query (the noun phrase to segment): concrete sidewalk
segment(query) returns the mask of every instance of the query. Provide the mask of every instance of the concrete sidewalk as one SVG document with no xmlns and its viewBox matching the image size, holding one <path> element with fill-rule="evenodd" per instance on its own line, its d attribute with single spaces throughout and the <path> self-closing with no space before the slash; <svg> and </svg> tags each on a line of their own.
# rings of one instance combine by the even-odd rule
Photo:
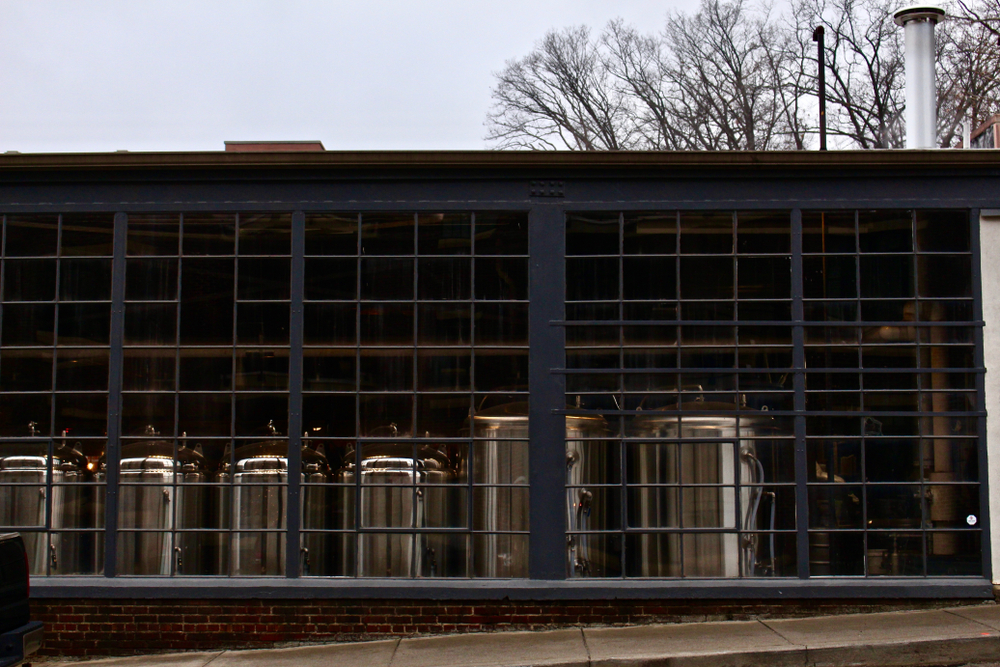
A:
<svg viewBox="0 0 1000 667">
<path fill-rule="evenodd" d="M 457 635 L 276 649 L 187 653 L 105 659 L 82 662 L 45 662 L 46 667 L 92 665 L 97 666 L 232 667 L 333 665 L 337 667 L 614 667 L 667 666 L 674 667 L 876 665 L 880 667 L 923 665 L 958 665 L 1000 661 L 1000 607 L 993 604 L 940 610 L 881 613 L 778 620 L 698 623 L 630 627 L 578 628 L 538 632 L 505 632 Z"/>
</svg>

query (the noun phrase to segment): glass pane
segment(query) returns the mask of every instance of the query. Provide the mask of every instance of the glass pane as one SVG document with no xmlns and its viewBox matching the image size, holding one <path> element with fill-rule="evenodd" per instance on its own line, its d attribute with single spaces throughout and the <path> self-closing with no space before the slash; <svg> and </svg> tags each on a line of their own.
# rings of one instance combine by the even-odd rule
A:
<svg viewBox="0 0 1000 667">
<path fill-rule="evenodd" d="M 855 211 L 830 211 L 826 212 L 808 211 L 803 211 L 802 215 L 803 237 L 803 253 L 857 253 L 855 235 Z"/>
<path fill-rule="evenodd" d="M 307 213 L 305 223 L 305 255 L 358 255 L 358 214 L 318 213 Z"/>
<path fill-rule="evenodd" d="M 61 262 L 60 271 L 60 299 L 67 301 L 98 301 L 111 299 L 111 279 L 112 269 L 111 260 L 80 260 L 66 259 Z"/>
<path fill-rule="evenodd" d="M 176 340 L 176 317 L 177 307 L 175 303 L 160 303 L 150 304 L 130 303 L 125 305 L 124 344 L 129 345 L 143 344 L 154 345 L 173 345 Z"/>
<path fill-rule="evenodd" d="M 237 344 L 248 344 L 287 345 L 289 341 L 290 307 L 288 303 L 240 303 L 237 307 Z"/>
<path fill-rule="evenodd" d="M 946 532 L 935 532 L 927 534 L 927 575 L 932 576 L 982 576 L 983 566 L 982 535 L 977 531 L 965 531 L 960 533 Z"/>
<path fill-rule="evenodd" d="M 162 350 L 150 349 L 132 349 L 124 351 L 123 386 L 124 390 L 174 390 L 175 378 L 175 351 L 171 349 Z"/>
<path fill-rule="evenodd" d="M 471 250 L 471 215 L 466 213 L 419 213 L 418 218 L 418 253 L 422 255 L 438 255 L 469 254 Z"/>
<path fill-rule="evenodd" d="M 4 249 L 6 257 L 25 256 L 55 256 L 57 250 L 58 228 L 58 216 L 54 214 L 30 215 L 15 215 L 6 215 L 5 245 Z"/>
<path fill-rule="evenodd" d="M 627 558 L 625 567 L 626 577 L 682 577 L 681 558 L 681 535 L 668 533 L 662 534 L 637 533 L 626 535 L 626 552 Z"/>
<path fill-rule="evenodd" d="M 912 252 L 912 212 L 904 210 L 895 211 L 891 210 L 868 210 L 859 212 L 858 228 L 859 232 L 859 248 L 862 253 Z"/>
<path fill-rule="evenodd" d="M 357 298 L 357 260 L 352 258 L 337 258 L 333 259 L 319 258 L 305 259 L 305 300 L 353 300 Z"/>
<path fill-rule="evenodd" d="M 86 349 L 78 350 L 63 348 L 58 349 L 56 379 L 56 389 L 62 391 L 68 390 L 73 391 L 106 390 L 108 386 L 109 362 L 109 354 L 107 350 L 96 349 Z"/>
<path fill-rule="evenodd" d="M 4 292 L 3 297 L 5 301 L 52 301 L 55 297 L 56 289 L 56 260 L 5 260 L 4 265 Z"/>
<path fill-rule="evenodd" d="M 244 350 L 237 350 L 236 359 L 237 368 L 236 383 L 236 390 L 255 389 L 288 389 L 288 378 L 289 358 L 287 349 L 262 349 Z"/>
<path fill-rule="evenodd" d="M 3 327 L 2 340 L 4 345 L 52 345 L 55 337 L 55 306 L 47 304 L 39 305 L 15 304 L 9 304 L 3 306 Z"/>
<path fill-rule="evenodd" d="M 289 255 L 291 251 L 291 213 L 240 213 L 239 218 L 239 255 Z"/>
<path fill-rule="evenodd" d="M 568 576 L 572 578 L 585 577 L 618 577 L 622 576 L 621 553 L 621 534 L 568 534 L 567 539 L 567 562 Z"/>
<path fill-rule="evenodd" d="M 778 211 L 770 212 L 750 212 L 744 211 L 737 213 L 737 252 L 744 254 L 777 253 L 791 253 L 791 224 L 790 213 Z"/>
<path fill-rule="evenodd" d="M 259 436 L 280 435 L 287 434 L 288 394 L 235 394 L 235 413 L 236 435 Z"/>
<path fill-rule="evenodd" d="M 443 304 L 418 304 L 417 308 L 418 322 L 418 344 L 434 345 L 471 344 L 471 307 L 468 303 Z"/>
<path fill-rule="evenodd" d="M 378 391 L 398 391 L 413 390 L 413 353 L 411 349 L 396 350 L 392 349 L 374 351 L 370 350 L 362 350 L 361 355 L 360 381 L 363 389 Z"/>
<path fill-rule="evenodd" d="M 186 259 L 182 271 L 181 306 L 181 344 L 191 345 L 224 344 L 231 343 L 233 338 L 233 299 L 235 263 L 230 259 Z"/>
<path fill-rule="evenodd" d="M 127 436 L 137 436 L 150 435 L 150 428 L 158 435 L 169 437 L 174 436 L 174 394 L 153 394 L 149 393 L 137 394 L 125 393 L 122 398 L 122 433 Z M 138 471 L 132 472 L 142 480 L 142 473 Z M 122 476 L 121 481 L 126 482 L 126 478 Z M 151 471 L 150 475 L 156 475 L 155 471 Z"/>
<path fill-rule="evenodd" d="M 809 536 L 809 557 L 810 575 L 815 577 L 826 576 L 864 576 L 865 559 L 864 534 L 860 532 L 811 532 Z"/>
<path fill-rule="evenodd" d="M 352 304 L 304 304 L 304 345 L 355 345 L 357 306 Z M 403 326 L 407 326 L 412 338 L 412 306 L 405 306 L 407 312 Z M 381 306 L 377 304 L 365 304 L 365 312 L 386 308 L 392 309 L 396 306 Z"/>
<path fill-rule="evenodd" d="M 526 255 L 528 251 L 528 214 L 524 212 L 484 212 L 475 214 L 475 255 Z"/>
<path fill-rule="evenodd" d="M 114 213 L 86 213 L 84 214 L 63 214 L 62 219 L 61 252 L 62 256 L 112 256 L 113 249 Z"/>
<path fill-rule="evenodd" d="M 180 354 L 180 390 L 209 391 L 228 390 L 232 388 L 232 359 L 233 353 L 231 349 L 195 349 L 191 350 L 181 349 Z"/>
<path fill-rule="evenodd" d="M 361 306 L 360 319 L 361 326 L 360 337 L 361 343 L 367 345 L 399 345 L 412 344 L 414 339 L 413 323 L 414 311 L 414 304 L 392 304 L 366 303 Z"/>
<path fill-rule="evenodd" d="M 186 213 L 183 219 L 183 254 L 188 255 L 231 255 L 235 253 L 236 218 L 235 214 L 220 214 Z"/>
<path fill-rule="evenodd" d="M 918 284 L 920 296 L 927 297 L 973 297 L 971 269 L 971 255 L 932 255 L 919 257 L 917 265 L 918 273 Z"/>
<path fill-rule="evenodd" d="M 968 252 L 970 248 L 970 231 L 969 212 L 965 210 L 947 211 L 922 210 L 916 212 L 916 223 L 917 249 L 921 252 Z"/>
<path fill-rule="evenodd" d="M 487 578 L 526 578 L 528 574 L 528 536 L 512 534 L 473 534 L 473 576 Z M 523 511 L 527 511 L 526 506 Z"/>
<path fill-rule="evenodd" d="M 733 214 L 726 212 L 681 212 L 681 239 L 680 244 L 681 252 L 685 254 L 729 254 L 733 252 Z"/>
<path fill-rule="evenodd" d="M 307 391 L 355 391 L 357 386 L 355 350 L 335 350 L 309 349 L 304 352 L 303 389 Z"/>
<path fill-rule="evenodd" d="M 527 390 L 528 386 L 528 350 L 485 350 L 477 349 L 475 355 L 476 372 L 475 387 L 477 391 Z"/>
<path fill-rule="evenodd" d="M 418 350 L 418 390 L 469 390 L 471 386 L 471 355 L 469 350 Z"/>
<path fill-rule="evenodd" d="M 145 258 L 136 260 L 127 260 L 126 269 L 126 300 L 146 301 L 176 300 L 177 289 L 178 265 L 177 259 L 153 259 Z"/>
<path fill-rule="evenodd" d="M 177 255 L 179 250 L 180 216 L 176 214 L 160 214 L 153 213 L 149 214 L 128 214 L 127 248 L 126 253 L 130 256 L 138 256 Z"/>
<path fill-rule="evenodd" d="M 669 257 L 664 258 L 628 257 L 623 260 L 623 298 L 631 300 L 672 300 L 677 298 L 677 270 L 675 258 Z"/>
<path fill-rule="evenodd" d="M 867 572 L 869 576 L 919 576 L 923 574 L 923 536 L 919 533 L 877 532 L 870 532 L 867 536 Z"/>
<path fill-rule="evenodd" d="M 528 345 L 528 304 L 476 303 L 475 308 L 475 344 L 480 345 Z"/>
<path fill-rule="evenodd" d="M 227 436 L 231 434 L 232 411 L 230 394 L 197 394 L 181 393 L 178 397 L 179 415 L 178 430 L 192 437 L 217 436 Z"/>
<path fill-rule="evenodd" d="M 566 301 L 573 301 L 619 299 L 619 258 L 582 258 L 582 259 L 566 259 Z M 477 298 L 483 298 L 479 279 L 481 262 L 477 262 L 477 283 L 476 288 Z"/>
<path fill-rule="evenodd" d="M 481 258 L 477 257 L 475 261 L 475 298 L 482 300 L 527 300 L 529 292 L 528 285 L 528 260 L 524 258 Z"/>
<path fill-rule="evenodd" d="M 414 296 L 414 290 L 413 259 L 363 258 L 361 265 L 361 298 L 368 300 L 412 300 Z"/>
<path fill-rule="evenodd" d="M 303 398 L 303 426 L 308 433 L 321 437 L 354 437 L 356 433 L 356 397 L 352 395 L 323 394 L 315 395 L 306 394 Z"/>
<path fill-rule="evenodd" d="M 809 486 L 809 527 L 827 529 L 860 529 L 864 527 L 863 504 L 864 491 L 862 486 L 858 485 L 834 484 L 825 484 L 821 486 Z M 834 481 L 827 478 L 825 481 Z"/>
<path fill-rule="evenodd" d="M 393 424 L 400 435 L 411 433 L 413 402 L 413 395 L 389 394 L 361 394 L 359 400 L 361 435 L 366 436 L 384 435 L 384 430 Z"/>
<path fill-rule="evenodd" d="M 857 296 L 856 284 L 857 280 L 856 271 L 856 261 L 854 257 L 846 256 L 832 256 L 828 257 L 803 257 L 804 297 L 809 298 L 853 298 Z"/>
<path fill-rule="evenodd" d="M 50 394 L 3 394 L 0 403 L 0 435 L 20 437 L 32 436 L 32 422 L 37 435 L 48 435 L 50 431 L 52 398 Z"/>
<path fill-rule="evenodd" d="M 358 536 L 358 577 L 413 577 L 414 557 L 419 553 L 415 547 L 413 535 L 401 534 L 363 534 Z"/>
<path fill-rule="evenodd" d="M 739 281 L 739 299 L 787 299 L 791 297 L 791 259 L 786 257 L 746 258 L 740 257 L 737 262 Z"/>
<path fill-rule="evenodd" d="M 682 257 L 680 268 L 680 299 L 732 299 L 734 295 L 734 260 L 728 257 Z"/>
<path fill-rule="evenodd" d="M 403 213 L 367 213 L 362 215 L 361 243 L 363 255 L 413 255 L 414 249 L 415 215 Z"/>
<path fill-rule="evenodd" d="M 677 213 L 644 213 L 626 213 L 624 217 L 624 254 L 675 254 L 677 250 Z"/>
<path fill-rule="evenodd" d="M 5 391 L 49 391 L 52 387 L 52 365 L 53 355 L 50 350 L 5 350 L 0 351 L 0 387 Z"/>
<path fill-rule="evenodd" d="M 417 432 L 423 437 L 460 437 L 468 434 L 468 422 L 471 406 L 471 398 L 468 393 L 460 394 L 417 393 Z M 461 502 L 462 508 L 456 516 L 464 516 L 464 489 L 462 495 L 451 500 L 455 504 Z M 454 461 L 455 466 L 459 461 Z"/>
<path fill-rule="evenodd" d="M 466 258 L 454 259 L 449 258 L 433 259 L 422 259 L 418 260 L 418 299 L 425 300 L 450 300 L 469 299 L 471 295 L 471 271 L 470 260 Z"/>
<path fill-rule="evenodd" d="M 107 432 L 108 410 L 108 397 L 106 393 L 96 393 L 92 394 L 56 394 L 55 432 L 59 433 L 68 432 L 76 437 L 89 436 L 104 436 Z M 38 423 L 45 423 L 46 419 Z"/>
<path fill-rule="evenodd" d="M 618 255 L 620 247 L 620 238 L 619 215 L 615 213 L 595 213 L 587 213 L 571 214 L 567 216 L 566 227 L 566 255 Z"/>
<path fill-rule="evenodd" d="M 59 343 L 63 345 L 108 345 L 110 333 L 110 304 L 82 304 L 64 303 L 59 306 Z"/>
<path fill-rule="evenodd" d="M 238 271 L 239 275 L 237 298 L 241 300 L 288 300 L 290 296 L 290 259 L 265 258 L 244 259 L 240 258 Z"/>
</svg>

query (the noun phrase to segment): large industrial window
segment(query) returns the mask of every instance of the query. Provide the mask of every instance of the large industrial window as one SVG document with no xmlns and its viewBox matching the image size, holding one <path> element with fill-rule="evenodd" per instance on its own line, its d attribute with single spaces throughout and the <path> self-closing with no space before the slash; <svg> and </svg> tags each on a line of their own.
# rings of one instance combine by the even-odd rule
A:
<svg viewBox="0 0 1000 667">
<path fill-rule="evenodd" d="M 34 574 L 68 575 L 101 573 L 103 569 L 103 533 L 93 532 L 104 527 L 104 454 L 106 447 L 112 280 L 113 214 L 66 215 L 11 215 L 5 216 L 2 277 L 2 322 L 0 326 L 0 527 L 23 532 Z"/>
<path fill-rule="evenodd" d="M 306 214 L 305 243 L 303 425 L 314 467 L 305 471 L 303 529 L 307 560 L 302 574 L 372 577 L 526 577 L 528 572 L 527 331 L 528 268 L 526 214 L 480 213 Z"/>
<path fill-rule="evenodd" d="M 968 214 L 900 211 L 805 212 L 800 247 L 793 247 L 792 212 L 581 213 L 568 216 L 566 233 L 567 577 L 741 577 L 821 575 L 960 575 L 981 573 L 972 275 Z M 808 521 L 808 560 L 797 540 L 798 521 Z M 807 484 L 808 507 L 797 507 L 796 492 Z M 796 461 L 795 446 L 804 442 L 807 456 Z"/>
<path fill-rule="evenodd" d="M 982 575 L 982 356 L 975 251 L 968 211 L 925 210 L 580 212 L 565 216 L 565 258 L 536 242 L 529 255 L 526 212 L 413 210 L 404 212 L 222 212 L 8 215 L 3 218 L 0 276 L 0 529 L 24 532 L 35 575 L 528 578 L 529 574 L 529 407 L 561 420 L 550 443 L 535 429 L 532 453 L 565 457 L 565 484 L 535 489 L 566 519 L 532 526 L 536 548 L 564 560 L 566 578 L 920 577 Z M 564 295 L 531 304 L 534 322 L 549 322 L 532 368 L 544 392 L 529 394 L 529 265 L 565 267 Z"/>
</svg>

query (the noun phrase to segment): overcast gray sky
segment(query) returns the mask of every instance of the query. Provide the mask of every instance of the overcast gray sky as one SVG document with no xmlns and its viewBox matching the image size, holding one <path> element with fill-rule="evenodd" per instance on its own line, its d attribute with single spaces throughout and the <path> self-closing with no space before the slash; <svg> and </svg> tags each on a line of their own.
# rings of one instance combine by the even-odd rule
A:
<svg viewBox="0 0 1000 667">
<path fill-rule="evenodd" d="M 698 0 L 508 0 L 494 3 L 454 0 L 372 0 L 368 3 L 294 0 L 174 0 L 154 1 L 0 0 L 0 151 L 57 152 L 132 150 L 222 150 L 224 140 L 321 140 L 328 149 L 484 149 L 484 124 L 494 73 L 509 59 L 525 55 L 548 29 L 583 24 L 597 31 L 617 16 L 650 32 L 660 31 L 669 10 L 695 11 Z"/>
</svg>

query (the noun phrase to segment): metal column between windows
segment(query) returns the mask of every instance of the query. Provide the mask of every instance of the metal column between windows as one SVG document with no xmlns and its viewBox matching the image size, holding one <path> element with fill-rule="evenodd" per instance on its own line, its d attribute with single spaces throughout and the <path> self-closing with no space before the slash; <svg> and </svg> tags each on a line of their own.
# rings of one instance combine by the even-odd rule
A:
<svg viewBox="0 0 1000 667">
<path fill-rule="evenodd" d="M 556 412 L 565 408 L 565 377 L 552 371 L 564 366 L 565 329 L 552 323 L 564 321 L 565 235 L 565 212 L 558 206 L 536 206 L 530 211 L 529 226 L 529 299 L 529 392 L 530 396 L 529 421 L 530 512 L 529 575 L 531 579 L 549 580 L 566 578 L 565 551 L 566 532 L 565 507 L 565 416 Z"/>
<path fill-rule="evenodd" d="M 301 576 L 301 537 L 300 533 L 302 513 L 299 509 L 301 501 L 302 408 L 303 344 L 304 316 L 303 311 L 304 285 L 305 223 L 304 212 L 298 211 L 292 214 L 291 243 L 291 270 L 289 344 L 289 378 L 288 449 L 287 455 L 288 485 L 286 556 L 286 577 L 295 578 Z"/>
<path fill-rule="evenodd" d="M 111 310 L 108 409 L 105 492 L 106 496 L 104 542 L 104 576 L 115 577 L 117 570 L 118 476 L 119 466 L 122 390 L 125 282 L 127 227 L 128 215 L 120 212 L 114 215 L 113 257 L 112 270 L 112 306 Z"/>
</svg>

